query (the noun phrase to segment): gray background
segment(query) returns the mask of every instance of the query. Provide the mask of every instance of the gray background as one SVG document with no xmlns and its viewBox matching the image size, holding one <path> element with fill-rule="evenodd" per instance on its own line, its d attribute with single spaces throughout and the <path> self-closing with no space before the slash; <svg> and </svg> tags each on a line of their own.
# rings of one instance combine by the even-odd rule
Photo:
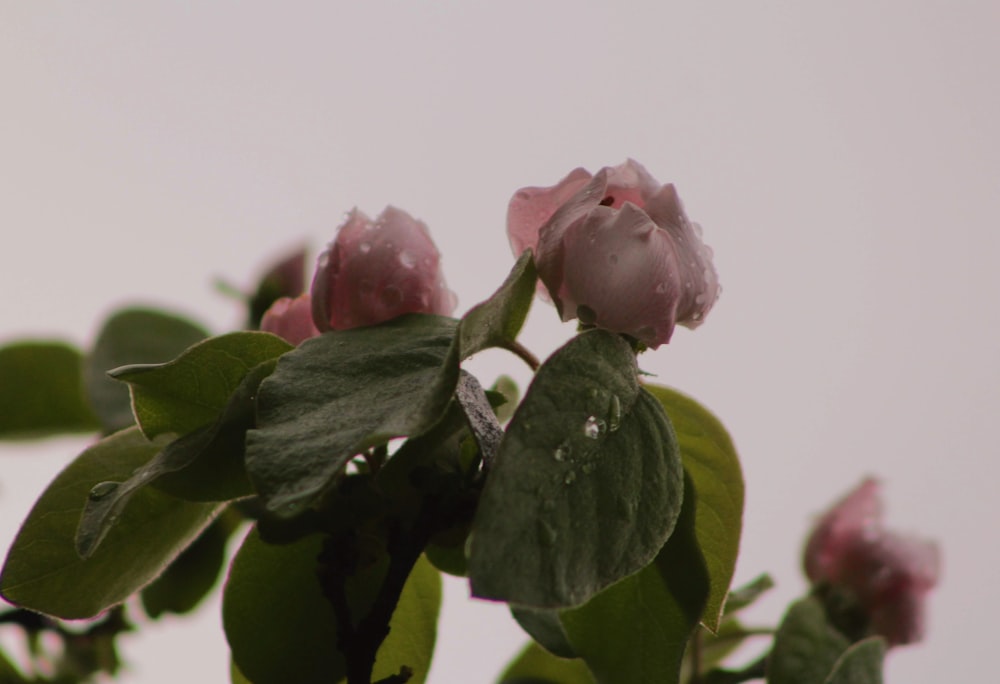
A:
<svg viewBox="0 0 1000 684">
<path fill-rule="evenodd" d="M 576 165 L 596 169 L 634 156 L 663 182 L 676 182 L 691 218 L 703 224 L 725 291 L 704 326 L 641 358 L 643 368 L 710 405 L 730 428 L 742 455 L 749 490 L 738 581 L 770 570 L 780 585 L 755 611 L 756 622 L 772 621 L 805 586 L 799 571 L 799 546 L 814 516 L 866 474 L 884 479 L 890 525 L 941 541 L 945 576 L 930 600 L 927 641 L 890 654 L 887 682 L 979 681 L 993 655 L 998 566 L 996 464 L 992 426 L 998 406 L 998 169 L 997 8 L 990 2 L 621 2 L 604 5 L 563 2 L 229 2 L 0 3 L 0 280 L 3 296 L 0 340 L 31 334 L 88 343 L 112 305 L 138 301 L 180 308 L 220 332 L 239 323 L 239 311 L 210 287 L 216 275 L 248 287 L 264 262 L 302 241 L 321 246 L 353 205 L 372 215 L 391 202 L 429 223 L 462 312 L 495 289 L 512 263 L 504 231 L 505 202 L 520 185 L 551 185 Z M 432 682 L 489 682 L 524 640 L 502 607 L 466 600 L 465 584 L 449 582 Z M 166 620 L 124 640 L 133 682 L 226 681 L 227 659 L 216 603 L 192 619 Z M 38 444 L 0 444 L 0 541 L 5 548 L 38 491 L 85 441 L 67 438 Z M 545 355 L 572 334 L 548 305 L 537 303 L 523 341 Z M 526 379 L 516 359 L 497 353 L 475 360 L 485 382 L 504 370 Z"/>
</svg>

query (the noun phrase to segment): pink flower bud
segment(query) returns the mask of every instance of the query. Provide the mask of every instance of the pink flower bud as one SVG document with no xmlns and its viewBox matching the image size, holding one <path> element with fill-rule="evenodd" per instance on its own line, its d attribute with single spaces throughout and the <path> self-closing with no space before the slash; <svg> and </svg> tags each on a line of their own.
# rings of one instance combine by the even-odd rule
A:
<svg viewBox="0 0 1000 684">
<path fill-rule="evenodd" d="M 514 195 L 508 207 L 508 235 L 515 254 L 533 248 L 539 275 L 564 320 L 579 318 L 582 322 L 633 336 L 653 348 L 669 341 L 676 323 L 697 328 L 717 300 L 720 290 L 710 248 L 701 242 L 701 228 L 688 220 L 673 184 L 660 185 L 641 165 L 631 159 L 616 167 L 605 167 L 592 176 L 582 168 L 573 171 L 557 185 L 550 188 L 523 188 Z"/>
<path fill-rule="evenodd" d="M 808 539 L 804 554 L 804 566 L 807 575 L 814 585 L 827 586 L 849 599 L 852 604 L 862 612 L 867 621 L 869 633 L 882 635 L 891 646 L 916 642 L 922 638 L 924 622 L 923 609 L 924 597 L 937 583 L 940 563 L 938 547 L 933 543 L 906 537 L 884 530 L 881 524 L 881 506 L 878 482 L 868 479 L 824 515 Z"/>
<path fill-rule="evenodd" d="M 334 240 L 320 256 L 311 289 L 314 321 L 319 330 L 340 330 L 380 323 L 406 313 L 427 313 L 450 315 L 456 304 L 456 297 L 447 287 L 440 269 L 440 256 L 425 225 L 405 212 L 389 206 L 373 222 L 355 208 L 339 228 Z"/>
<path fill-rule="evenodd" d="M 259 328 L 263 331 L 272 333 L 281 337 L 291 344 L 297 346 L 305 340 L 320 334 L 312 321 L 312 304 L 310 295 L 306 293 L 296 298 L 284 297 L 276 300 L 264 314 Z"/>
</svg>

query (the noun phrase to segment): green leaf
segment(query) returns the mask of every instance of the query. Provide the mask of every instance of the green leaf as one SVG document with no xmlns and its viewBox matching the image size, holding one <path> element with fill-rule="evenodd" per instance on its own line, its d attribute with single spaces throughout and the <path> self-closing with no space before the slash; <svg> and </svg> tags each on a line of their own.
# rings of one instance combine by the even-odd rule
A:
<svg viewBox="0 0 1000 684">
<path fill-rule="evenodd" d="M 137 493 L 121 513 L 117 524 L 91 559 L 83 560 L 76 553 L 74 539 L 85 502 L 95 485 L 108 480 L 123 479 L 163 448 L 162 442 L 148 442 L 135 427 L 108 437 L 86 450 L 54 479 L 29 513 L 10 550 L 0 578 L 0 591 L 8 601 L 32 610 L 67 619 L 87 618 L 121 602 L 155 578 L 211 521 L 218 509 L 217 505 L 189 503 L 150 489 Z"/>
<path fill-rule="evenodd" d="M 128 364 L 166 362 L 209 335 L 207 331 L 183 318 L 155 310 L 129 308 L 115 313 L 104 323 L 92 350 L 86 361 L 85 376 L 85 388 L 90 403 L 103 424 L 105 433 L 110 433 L 132 425 L 134 421 L 131 401 L 127 387 L 109 378 L 106 372 Z"/>
<path fill-rule="evenodd" d="M 499 684 L 593 684 L 595 680 L 584 662 L 578 659 L 564 659 L 553 655 L 534 642 L 530 642 L 507 668 L 498 680 Z"/>
<path fill-rule="evenodd" d="M 0 348 L 0 439 L 17 439 L 42 437 L 62 433 L 98 430 L 101 426 L 84 401 L 82 386 L 82 357 L 76 349 L 60 342 L 38 341 L 21 341 Z"/>
<path fill-rule="evenodd" d="M 493 347 L 508 348 L 512 345 L 524 322 L 533 300 L 537 278 L 535 267 L 530 251 L 525 251 L 517 261 L 505 281 L 489 299 L 475 306 L 462 317 L 458 338 L 461 359 L 465 359 L 482 350 Z"/>
<path fill-rule="evenodd" d="M 430 667 L 436 639 L 438 620 L 442 596 L 441 574 L 422 556 L 411 571 L 390 622 L 390 631 L 377 654 L 372 680 L 377 681 L 399 672 L 404 665 L 412 669 L 413 675 L 407 684 L 423 684 L 426 680 Z"/>
<path fill-rule="evenodd" d="M 646 389 L 661 403 L 676 432 L 684 467 L 691 477 L 698 494 L 695 529 L 709 571 L 711 590 L 703 618 L 704 625 L 713 632 L 719 627 L 727 594 L 735 569 L 739 549 L 744 501 L 744 482 L 738 456 L 728 433 L 716 417 L 696 401 L 672 389 L 646 384 Z"/>
<path fill-rule="evenodd" d="M 265 544 L 254 529 L 246 538 L 232 563 L 224 592 L 222 614 L 224 627 L 235 665 L 253 684 L 327 684 L 337 681 L 346 674 L 343 658 L 336 649 L 337 635 L 335 616 L 323 594 L 317 578 L 317 560 L 323 545 L 322 535 L 312 535 L 290 544 L 279 546 Z"/>
<path fill-rule="evenodd" d="M 24 676 L 14 665 L 6 654 L 0 650 L 0 683 L 5 684 L 23 684 L 27 682 Z"/>
<path fill-rule="evenodd" d="M 230 676 L 231 684 L 253 684 L 239 669 L 235 662 L 231 660 L 230 663 Z"/>
<path fill-rule="evenodd" d="M 768 664 L 767 678 L 768 684 L 824 684 L 837 662 L 850 645 L 847 639 L 829 624 L 823 606 L 816 597 L 808 597 L 791 604 L 778 629 Z"/>
<path fill-rule="evenodd" d="M 221 520 L 216 520 L 166 568 L 165 572 L 140 592 L 144 611 L 152 618 L 157 618 L 165 613 L 184 614 L 194 609 L 215 585 L 225 562 L 225 550 L 229 535 Z"/>
<path fill-rule="evenodd" d="M 280 546 L 265 544 L 254 529 L 247 537 L 233 562 L 223 598 L 223 623 L 236 666 L 253 684 L 328 684 L 345 677 L 344 661 L 337 647 L 336 617 L 317 580 L 317 561 L 323 546 L 323 536 L 314 535 Z M 376 656 L 375 678 L 397 673 L 403 664 L 412 668 L 415 675 L 410 682 L 424 682 L 432 655 L 441 596 L 440 576 L 425 560 L 419 560 L 408 579 L 390 624 L 390 632 Z M 351 594 L 359 606 L 370 601 L 378 587 L 378 573 L 368 573 L 377 577 L 360 577 Z"/>
<path fill-rule="evenodd" d="M 886 642 L 878 636 L 865 639 L 852 645 L 841 655 L 824 684 L 882 684 L 883 679 L 882 674 L 883 662 L 886 650 Z"/>
<path fill-rule="evenodd" d="M 698 626 L 709 592 L 709 576 L 695 536 L 695 497 L 686 494 L 682 513 L 673 534 L 649 566 L 600 593 L 582 607 L 561 612 L 560 618 L 573 649 L 586 663 L 601 684 L 624 682 L 632 684 L 675 684 L 679 679 L 685 649 L 693 632 Z"/>
<path fill-rule="evenodd" d="M 493 469 L 489 472 L 475 518 L 470 543 L 469 571 L 473 595 L 539 608 L 558 608 L 579 605 L 604 588 L 644 567 L 654 558 L 670 534 L 680 510 L 683 493 L 682 472 L 676 439 L 660 404 L 638 386 L 634 353 L 626 341 L 607 331 L 595 330 L 577 336 L 543 363 L 509 425 Z"/>
<path fill-rule="evenodd" d="M 255 395 L 262 380 L 273 370 L 274 362 L 270 361 L 258 365 L 243 379 L 215 424 L 201 428 L 170 443 L 152 459 L 132 472 L 125 482 L 103 482 L 104 496 L 87 500 L 78 528 L 76 540 L 78 553 L 85 559 L 91 555 L 117 520 L 121 511 L 135 493 L 150 484 L 171 495 L 191 501 L 226 501 L 252 494 L 252 489 L 243 463 L 245 432 L 254 425 Z"/>
<path fill-rule="evenodd" d="M 258 429 L 248 431 L 246 463 L 251 478 L 270 511 L 284 517 L 294 516 L 318 497 L 352 457 L 363 450 L 396 437 L 420 434 L 435 424 L 447 407 L 458 379 L 458 367 L 447 362 L 456 324 L 454 320 L 430 315 L 408 315 L 377 326 L 330 332 L 308 340 L 279 360 L 275 372 L 262 383 L 258 399 Z"/>
<path fill-rule="evenodd" d="M 150 438 L 169 432 L 184 435 L 215 421 L 239 385 L 252 369 L 285 353 L 294 348 L 279 337 L 266 332 L 247 331 L 226 334 L 208 339 L 189 348 L 177 358 L 166 363 L 124 366 L 110 373 L 114 378 L 128 383 L 131 389 L 136 418 L 145 435 Z"/>
</svg>

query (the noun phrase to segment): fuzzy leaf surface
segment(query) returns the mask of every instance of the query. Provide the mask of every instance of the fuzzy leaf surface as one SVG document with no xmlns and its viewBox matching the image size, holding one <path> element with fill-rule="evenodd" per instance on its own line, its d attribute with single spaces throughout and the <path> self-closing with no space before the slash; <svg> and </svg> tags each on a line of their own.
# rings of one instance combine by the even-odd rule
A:
<svg viewBox="0 0 1000 684">
<path fill-rule="evenodd" d="M 473 525 L 468 571 L 473 595 L 536 608 L 563 608 L 579 605 L 598 592 L 644 567 L 653 559 L 671 533 L 680 510 L 683 493 L 682 467 L 674 433 L 658 401 L 639 388 L 634 353 L 622 337 L 595 329 L 574 338 L 543 363 L 509 425 L 485 485 Z"/>
<path fill-rule="evenodd" d="M 290 518 L 314 501 L 355 454 L 396 437 L 418 435 L 434 425 L 450 402 L 458 376 L 458 366 L 447 361 L 455 330 L 456 320 L 430 315 L 407 315 L 377 326 L 329 332 L 308 340 L 281 358 L 273 374 L 261 384 L 258 400 L 258 428 L 248 432 L 246 463 L 252 481 L 272 513 Z"/>
</svg>

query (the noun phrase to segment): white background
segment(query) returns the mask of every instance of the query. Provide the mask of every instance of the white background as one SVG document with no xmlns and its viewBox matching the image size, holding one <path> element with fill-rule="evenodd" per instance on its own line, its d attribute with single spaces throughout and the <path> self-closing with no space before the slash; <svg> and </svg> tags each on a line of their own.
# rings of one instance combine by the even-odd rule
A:
<svg viewBox="0 0 1000 684">
<path fill-rule="evenodd" d="M 999 407 L 998 211 L 1000 93 L 998 85 L 995 2 L 616 2 L 460 2 L 228 2 L 3 3 L 0 7 L 0 341 L 31 335 L 89 344 L 101 319 L 114 305 L 139 301 L 186 311 L 219 333 L 240 323 L 239 309 L 211 289 L 216 275 L 249 287 L 265 262 L 303 240 L 320 247 L 355 204 L 372 215 L 391 202 L 429 223 L 463 311 L 492 292 L 513 263 L 504 233 L 506 202 L 519 186 L 553 184 L 576 165 L 595 170 L 634 156 L 663 182 L 676 182 L 690 216 L 704 226 L 725 291 L 704 326 L 641 358 L 643 367 L 708 404 L 727 423 L 743 456 L 748 492 L 738 582 L 769 570 L 780 584 L 754 615 L 769 622 L 805 587 L 799 571 L 799 546 L 814 516 L 868 473 L 883 479 L 891 526 L 940 540 L 944 577 L 930 600 L 926 643 L 890 653 L 888 683 L 981 681 L 994 659 L 998 576 L 995 416 Z M 463 583 L 449 583 L 432 682 L 490 682 L 524 639 L 502 607 L 468 601 Z M 194 618 L 168 621 L 125 643 L 131 683 L 227 682 L 227 655 L 215 603 Z M 5 547 L 44 483 L 84 444 L 75 439 L 0 446 L 0 541 Z M 548 305 L 537 303 L 522 339 L 542 356 L 573 334 Z M 526 377 L 513 357 L 497 354 L 478 362 L 485 382 L 506 369 Z"/>
</svg>

